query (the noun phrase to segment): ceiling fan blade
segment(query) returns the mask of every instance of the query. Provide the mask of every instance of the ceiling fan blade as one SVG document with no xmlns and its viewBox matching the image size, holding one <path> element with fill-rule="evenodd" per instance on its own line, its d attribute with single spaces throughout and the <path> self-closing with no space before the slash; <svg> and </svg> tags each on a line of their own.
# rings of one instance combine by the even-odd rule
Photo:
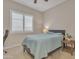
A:
<svg viewBox="0 0 79 59">
<path fill-rule="evenodd" d="M 44 0 L 47 1 L 49 0 Z"/>
<path fill-rule="evenodd" d="M 34 3 L 37 3 L 37 0 L 34 0 Z M 43 0 L 47 2 L 49 1 L 47 0 Z"/>
<path fill-rule="evenodd" d="M 37 3 L 37 0 L 34 0 L 34 3 Z"/>
</svg>

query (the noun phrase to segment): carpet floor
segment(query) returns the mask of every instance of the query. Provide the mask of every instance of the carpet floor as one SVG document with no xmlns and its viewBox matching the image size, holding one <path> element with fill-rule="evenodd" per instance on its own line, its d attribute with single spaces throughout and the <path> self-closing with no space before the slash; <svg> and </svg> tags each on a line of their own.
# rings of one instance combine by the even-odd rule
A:
<svg viewBox="0 0 79 59">
<path fill-rule="evenodd" d="M 5 50 L 7 51 L 7 53 L 3 55 L 3 59 L 34 59 L 26 52 L 27 53 L 23 53 L 23 51 L 22 46 L 20 46 L 13 48 Z M 61 48 L 60 49 L 48 56 L 46 59 L 75 59 L 75 54 L 73 54 L 73 56 L 69 53 L 65 51 L 62 51 Z"/>
</svg>

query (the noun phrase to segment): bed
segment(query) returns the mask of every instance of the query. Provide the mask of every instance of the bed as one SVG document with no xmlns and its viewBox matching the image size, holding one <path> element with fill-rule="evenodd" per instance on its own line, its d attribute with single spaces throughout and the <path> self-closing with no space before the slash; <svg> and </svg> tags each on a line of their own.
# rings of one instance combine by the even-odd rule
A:
<svg viewBox="0 0 79 59">
<path fill-rule="evenodd" d="M 22 43 L 23 47 L 23 51 L 25 52 L 26 51 L 29 53 L 31 53 L 29 54 L 34 56 L 34 59 L 42 59 L 43 57 L 47 57 L 49 52 L 53 51 L 58 48 L 61 47 L 61 40 L 63 40 L 63 35 L 65 35 L 65 30 L 49 30 L 49 33 L 45 33 L 32 35 L 27 35 L 27 38 L 26 36 Z M 51 32 L 52 32 L 52 33 L 51 34 Z"/>
</svg>

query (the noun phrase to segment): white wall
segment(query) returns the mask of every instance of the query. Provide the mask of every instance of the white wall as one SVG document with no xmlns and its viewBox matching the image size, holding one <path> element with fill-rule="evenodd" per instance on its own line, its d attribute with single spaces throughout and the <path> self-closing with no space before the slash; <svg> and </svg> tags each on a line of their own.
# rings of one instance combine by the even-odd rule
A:
<svg viewBox="0 0 79 59">
<path fill-rule="evenodd" d="M 10 9 L 14 9 L 18 11 L 18 10 L 24 13 L 33 15 L 34 17 L 34 32 L 32 33 L 16 33 L 12 34 L 14 33 L 9 33 L 9 35 L 5 43 L 5 46 L 10 46 L 14 45 L 21 44 L 22 40 L 23 42 L 24 36 L 25 38 L 27 34 L 40 33 L 42 32 L 43 26 L 43 25 L 47 24 L 45 25 L 49 25 L 49 29 L 62 29 L 60 30 L 64 29 L 73 36 L 73 40 L 75 36 L 75 15 L 74 10 L 75 12 L 74 8 L 75 10 L 74 6 L 75 8 L 74 4 L 74 0 L 70 0 L 65 2 L 61 4 L 56 6 L 56 7 L 50 9 L 42 13 L 32 9 L 28 7 L 17 3 L 10 0 L 3 0 L 4 4 L 3 2 L 4 5 L 3 6 L 4 9 L 3 10 L 4 14 L 3 12 L 4 16 L 3 14 L 3 28 L 4 30 L 7 29 L 11 30 L 11 24 L 10 13 Z"/>
<path fill-rule="evenodd" d="M 61 4 L 56 6 L 56 7 L 50 9 L 44 12 L 44 25 L 48 25 L 49 27 L 49 29 L 61 29 L 59 30 L 65 29 L 68 34 L 69 32 L 72 36 L 74 40 L 75 36 L 75 4 L 74 0 L 69 0 Z"/>
<path fill-rule="evenodd" d="M 13 0 L 3 0 L 3 13 L 4 11 L 3 15 L 4 13 L 3 18 L 3 28 L 5 32 L 5 29 L 9 29 L 10 32 L 11 30 L 11 15 L 10 10 L 13 9 L 14 9 L 23 13 L 33 15 L 34 17 L 33 21 L 34 19 L 34 24 L 33 22 L 34 26 L 33 29 L 34 27 L 34 32 L 32 33 L 26 33 L 28 32 L 22 33 L 9 33 L 9 35 L 5 43 L 5 46 L 9 46 L 18 44 L 22 44 L 21 43 L 26 35 L 29 34 L 37 33 L 41 33 L 42 29 L 42 13 L 32 9 L 26 6 L 20 4 L 12 1 Z"/>
</svg>

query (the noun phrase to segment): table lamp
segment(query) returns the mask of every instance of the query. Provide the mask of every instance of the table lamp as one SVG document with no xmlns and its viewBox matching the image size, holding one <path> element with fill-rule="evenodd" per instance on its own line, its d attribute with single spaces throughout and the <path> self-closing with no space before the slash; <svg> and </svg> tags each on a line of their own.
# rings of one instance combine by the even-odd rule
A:
<svg viewBox="0 0 79 59">
<path fill-rule="evenodd" d="M 48 26 L 45 26 L 43 30 L 43 33 L 47 33 L 48 31 Z"/>
</svg>

